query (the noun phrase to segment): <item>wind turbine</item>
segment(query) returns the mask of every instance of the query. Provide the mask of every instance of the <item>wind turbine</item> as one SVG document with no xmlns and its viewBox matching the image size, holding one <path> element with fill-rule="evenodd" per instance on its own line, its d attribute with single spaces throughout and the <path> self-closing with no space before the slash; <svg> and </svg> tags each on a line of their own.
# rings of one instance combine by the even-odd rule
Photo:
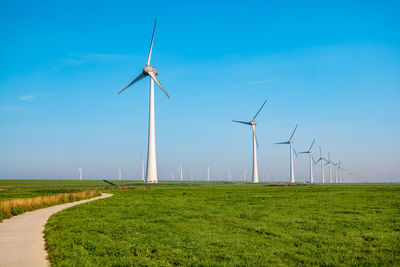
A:
<svg viewBox="0 0 400 267">
<path fill-rule="evenodd" d="M 340 166 L 342 162 L 341 161 L 339 162 L 335 164 L 334 164 L 336 168 L 336 183 L 341 183 L 341 166 Z M 339 170 L 339 181 L 337 178 L 337 173 Z"/>
<path fill-rule="evenodd" d="M 324 170 L 323 161 L 327 161 L 326 159 L 322 157 L 321 147 L 319 147 L 320 156 L 318 160 L 315 163 L 316 165 L 319 161 L 320 162 L 321 170 L 321 179 L 322 183 L 325 183 Z"/>
<path fill-rule="evenodd" d="M 310 182 L 312 185 L 314 181 L 313 180 L 313 163 L 312 150 L 311 150 L 316 138 L 315 137 L 308 151 L 300 152 L 299 153 L 305 154 L 309 154 L 310 166 Z"/>
<path fill-rule="evenodd" d="M 83 181 L 83 169 L 84 165 L 79 165 L 78 170 L 79 176 L 81 181 L 82 179 Z"/>
<path fill-rule="evenodd" d="M 330 153 L 328 153 L 328 160 L 325 160 L 328 162 L 324 165 L 329 165 L 329 183 L 332 184 L 332 173 L 331 166 L 333 163 L 330 158 Z"/>
<path fill-rule="evenodd" d="M 144 162 L 143 158 L 141 154 L 141 158 L 138 164 L 137 165 L 137 166 L 141 166 L 141 178 L 143 182 L 145 179 L 145 173 L 144 175 L 145 171 L 144 172 L 145 168 L 145 160 Z"/>
<path fill-rule="evenodd" d="M 178 170 L 180 170 L 180 180 L 183 181 L 183 174 L 182 165 L 180 161 L 178 161 L 179 165 L 178 166 Z"/>
<path fill-rule="evenodd" d="M 209 164 L 206 166 L 207 170 L 207 180 L 209 183 L 210 179 L 210 170 L 211 164 Z"/>
<path fill-rule="evenodd" d="M 118 173 L 120 182 L 122 179 L 122 173 L 121 168 L 118 168 Z"/>
<path fill-rule="evenodd" d="M 158 75 L 158 71 L 154 67 L 150 66 L 150 63 L 153 45 L 155 29 L 156 27 L 156 20 L 155 20 L 152 37 L 148 58 L 146 66 L 143 69 L 142 73 L 137 76 L 137 77 L 118 93 L 119 94 L 132 85 L 136 82 L 148 76 L 150 77 L 150 83 L 149 116 L 148 144 L 147 166 L 146 179 L 146 183 L 158 183 L 157 172 L 156 160 L 155 129 L 155 125 L 154 102 L 154 82 L 158 83 L 157 84 L 164 93 L 169 98 L 168 94 L 156 77 Z"/>
<path fill-rule="evenodd" d="M 274 144 L 289 144 L 290 146 L 290 181 L 291 183 L 295 183 L 294 175 L 293 160 L 293 152 L 295 153 L 296 157 L 298 156 L 296 151 L 294 148 L 293 144 L 293 140 L 292 139 L 296 130 L 298 126 L 299 125 L 296 125 L 288 141 L 284 142 L 276 143 Z"/>
<path fill-rule="evenodd" d="M 249 125 L 252 127 L 253 133 L 253 183 L 257 183 L 259 182 L 258 175 L 257 156 L 257 152 L 258 142 L 257 140 L 255 128 L 257 124 L 255 121 L 255 120 L 266 103 L 268 99 L 263 103 L 263 104 L 256 114 L 250 122 L 240 121 L 232 120 L 232 122 L 240 123 L 244 124 Z"/>
</svg>

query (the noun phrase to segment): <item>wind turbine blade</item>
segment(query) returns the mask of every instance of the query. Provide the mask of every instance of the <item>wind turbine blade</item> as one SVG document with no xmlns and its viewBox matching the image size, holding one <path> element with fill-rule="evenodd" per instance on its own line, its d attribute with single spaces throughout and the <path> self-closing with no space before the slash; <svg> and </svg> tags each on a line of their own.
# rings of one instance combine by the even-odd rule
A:
<svg viewBox="0 0 400 267">
<path fill-rule="evenodd" d="M 232 122 L 240 123 L 248 125 L 251 125 L 251 123 L 242 121 L 232 120 Z"/>
<path fill-rule="evenodd" d="M 309 149 L 310 152 L 311 150 L 311 149 L 316 139 L 315 137 Z"/>
<path fill-rule="evenodd" d="M 253 120 L 255 120 L 264 106 L 268 100 L 267 98 L 259 110 L 254 117 Z"/>
<path fill-rule="evenodd" d="M 277 144 L 289 144 L 289 142 L 280 142 L 278 143 L 274 143 Z"/>
<path fill-rule="evenodd" d="M 312 156 L 312 160 L 315 166 L 316 162 L 317 163 Z"/>
<path fill-rule="evenodd" d="M 293 145 L 293 150 L 297 158 L 298 158 L 298 155 Z"/>
<path fill-rule="evenodd" d="M 255 130 L 253 133 L 255 137 L 256 143 L 257 148 L 259 148 L 259 145 L 257 137 Z"/>
<path fill-rule="evenodd" d="M 151 43 L 148 57 L 147 65 L 150 65 L 150 63 L 152 51 L 153 44 L 155 31 L 157 19 L 155 19 L 155 21 L 153 31 Z"/>
<path fill-rule="evenodd" d="M 322 158 L 322 156 L 321 147 L 319 145 L 320 158 Z"/>
<path fill-rule="evenodd" d="M 293 131 L 291 136 L 290 136 L 289 140 L 291 140 L 298 126 L 299 125 L 296 125 Z"/>
<path fill-rule="evenodd" d="M 319 158 L 315 163 L 314 161 L 314 165 L 316 165 L 320 160 L 321 162 L 322 158 Z"/>
<path fill-rule="evenodd" d="M 146 75 L 142 73 L 139 75 L 130 83 L 124 88 L 120 91 L 117 93 L 119 94 L 121 93 L 126 89 L 136 82 L 142 79 L 146 76 Z"/>
<path fill-rule="evenodd" d="M 153 73 L 155 72 L 148 72 L 149 76 L 155 81 L 160 88 L 165 94 L 169 99 L 170 97 L 166 91 L 158 80 L 155 74 Z"/>
<path fill-rule="evenodd" d="M 299 154 L 309 154 L 309 152 L 307 151 L 303 152 L 299 152 Z"/>
</svg>

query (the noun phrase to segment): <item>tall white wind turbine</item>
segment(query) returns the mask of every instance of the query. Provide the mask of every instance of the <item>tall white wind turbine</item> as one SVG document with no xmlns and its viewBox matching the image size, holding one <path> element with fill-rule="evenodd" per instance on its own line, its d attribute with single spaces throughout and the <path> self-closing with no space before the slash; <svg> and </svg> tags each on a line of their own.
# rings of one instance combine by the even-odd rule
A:
<svg viewBox="0 0 400 267">
<path fill-rule="evenodd" d="M 327 161 L 326 159 L 322 157 L 321 147 L 319 147 L 320 156 L 318 160 L 314 163 L 317 164 L 319 162 L 320 162 L 321 172 L 321 182 L 324 183 L 325 183 L 324 168 L 323 161 Z"/>
<path fill-rule="evenodd" d="M 314 139 L 309 149 L 309 150 L 302 152 L 298 152 L 304 154 L 309 154 L 310 168 L 310 183 L 312 184 L 314 183 L 313 178 L 313 163 L 312 150 L 311 150 L 313 145 L 315 141 L 315 137 Z"/>
<path fill-rule="evenodd" d="M 122 173 L 121 168 L 118 168 L 118 173 L 119 179 L 121 182 L 122 178 Z"/>
<path fill-rule="evenodd" d="M 156 160 L 156 156 L 155 133 L 155 125 L 154 102 L 154 81 L 164 93 L 169 98 L 168 94 L 156 77 L 158 75 L 158 71 L 154 67 L 150 66 L 150 63 L 153 45 L 155 29 L 156 27 L 156 20 L 155 20 L 151 42 L 147 63 L 142 72 L 137 77 L 118 93 L 119 94 L 136 82 L 148 76 L 150 77 L 150 83 L 149 116 L 148 146 L 147 164 L 146 181 L 148 183 L 158 183 Z"/>
<path fill-rule="evenodd" d="M 294 150 L 293 141 L 292 139 L 296 130 L 298 126 L 299 125 L 296 125 L 288 141 L 284 142 L 274 143 L 277 144 L 289 144 L 290 146 L 290 183 L 295 183 L 294 175 L 293 158 L 293 151 L 295 154 L 297 158 L 297 153 L 295 149 Z"/>
<path fill-rule="evenodd" d="M 259 114 L 266 103 L 268 99 L 263 103 L 263 104 L 256 114 L 250 122 L 240 121 L 233 120 L 233 122 L 245 124 L 251 126 L 253 131 L 253 183 L 258 183 L 259 181 L 258 174 L 257 157 L 257 153 L 258 141 L 256 136 L 256 132 L 255 128 L 257 124 L 255 120 Z"/>
</svg>

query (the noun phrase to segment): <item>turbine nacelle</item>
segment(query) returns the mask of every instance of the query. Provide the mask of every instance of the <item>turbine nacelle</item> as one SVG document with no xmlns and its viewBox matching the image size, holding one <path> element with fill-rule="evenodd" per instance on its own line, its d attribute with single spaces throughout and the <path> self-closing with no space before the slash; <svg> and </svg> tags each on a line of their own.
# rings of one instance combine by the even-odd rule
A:
<svg viewBox="0 0 400 267">
<path fill-rule="evenodd" d="M 251 125 L 257 126 L 256 125 L 258 124 L 253 120 L 248 123 Z"/>
<path fill-rule="evenodd" d="M 149 76 L 149 72 L 151 72 L 155 74 L 156 75 L 160 74 L 159 73 L 154 67 L 147 65 L 143 68 L 143 74 L 147 76 Z"/>
</svg>

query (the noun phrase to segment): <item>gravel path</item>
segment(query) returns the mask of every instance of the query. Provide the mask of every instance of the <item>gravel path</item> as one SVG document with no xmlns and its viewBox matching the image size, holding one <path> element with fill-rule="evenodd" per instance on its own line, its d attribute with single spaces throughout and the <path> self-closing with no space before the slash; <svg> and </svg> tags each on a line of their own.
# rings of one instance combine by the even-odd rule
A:
<svg viewBox="0 0 400 267">
<path fill-rule="evenodd" d="M 0 266 L 23 266 L 25 267 L 30 266 L 34 267 L 41 266 L 48 266 L 50 265 L 45 247 L 45 241 L 43 235 L 44 227 L 48 219 L 51 215 L 69 207 L 103 198 L 111 197 L 113 194 L 102 193 L 102 195 L 98 197 L 59 205 L 49 207 L 24 213 L 4 220 L 0 224 Z"/>
</svg>

